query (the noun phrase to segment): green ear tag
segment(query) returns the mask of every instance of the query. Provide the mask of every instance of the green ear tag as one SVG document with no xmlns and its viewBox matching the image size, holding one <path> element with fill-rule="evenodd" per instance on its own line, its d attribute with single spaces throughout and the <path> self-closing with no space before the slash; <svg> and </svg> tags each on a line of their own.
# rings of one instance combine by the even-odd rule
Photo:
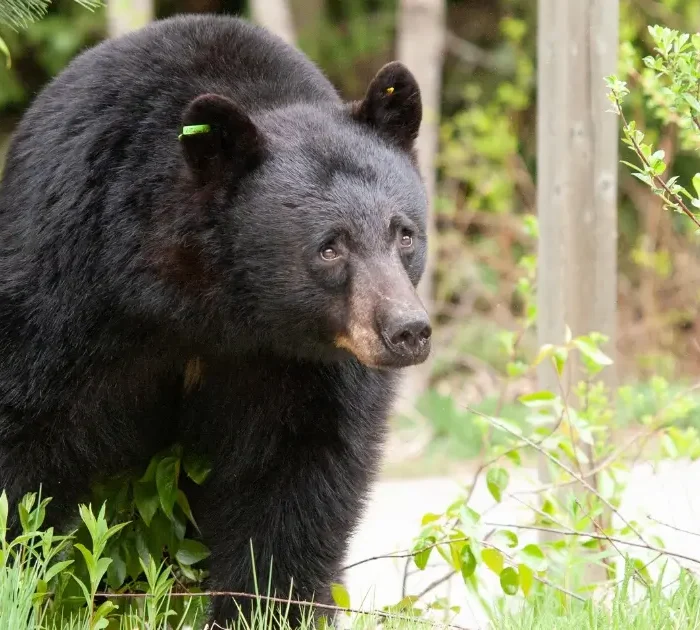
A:
<svg viewBox="0 0 700 630">
<path fill-rule="evenodd" d="M 182 136 L 186 136 L 207 133 L 211 131 L 210 125 L 206 124 L 200 124 L 194 125 L 183 126 L 182 133 L 178 136 L 178 140 L 181 140 Z"/>
</svg>

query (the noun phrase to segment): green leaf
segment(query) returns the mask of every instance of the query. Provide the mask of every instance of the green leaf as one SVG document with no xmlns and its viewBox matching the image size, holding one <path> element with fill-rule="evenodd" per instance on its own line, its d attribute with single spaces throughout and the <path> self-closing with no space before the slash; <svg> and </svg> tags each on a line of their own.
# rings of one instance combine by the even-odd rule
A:
<svg viewBox="0 0 700 630">
<path fill-rule="evenodd" d="M 151 482 L 155 481 L 156 473 L 158 464 L 160 460 L 158 456 L 154 456 L 150 461 L 148 466 L 143 476 L 141 477 L 140 481 L 145 482 Z"/>
<path fill-rule="evenodd" d="M 406 596 L 400 600 L 396 605 L 390 606 L 387 612 L 401 613 L 408 614 L 417 614 L 418 612 L 415 608 L 415 603 L 420 599 L 416 596 Z"/>
<path fill-rule="evenodd" d="M 462 569 L 462 552 L 464 547 L 469 545 L 463 540 L 451 540 L 449 544 L 449 552 L 446 558 L 447 562 L 456 570 L 458 571 Z M 453 535 L 457 538 L 461 538 L 461 534 L 455 534 Z M 439 546 L 437 550 L 442 550 Z"/>
<path fill-rule="evenodd" d="M 92 606 L 92 598 L 89 590 L 81 579 L 80 579 L 73 573 L 69 573 L 68 575 L 73 578 L 80 588 L 84 597 L 84 601 L 88 606 Z"/>
<path fill-rule="evenodd" d="M 421 526 L 424 526 L 432 522 L 434 522 L 440 519 L 442 515 L 431 513 L 426 513 L 422 518 L 421 522 Z"/>
<path fill-rule="evenodd" d="M 700 112 L 700 102 L 695 96 L 687 92 L 682 95 L 686 101 L 695 112 Z"/>
<path fill-rule="evenodd" d="M 459 518 L 461 522 L 468 530 L 474 528 L 479 523 L 480 517 L 478 513 L 474 510 L 468 506 L 462 505 L 459 510 Z"/>
<path fill-rule="evenodd" d="M 45 580 L 39 579 L 36 584 L 35 592 L 32 597 L 32 601 L 36 603 L 40 602 L 46 595 L 48 590 L 48 586 Z"/>
<path fill-rule="evenodd" d="M 520 579 L 520 586 L 524 595 L 527 597 L 531 591 L 533 585 L 534 579 L 534 575 L 531 569 L 527 566 L 523 564 L 519 564 L 518 567 Z"/>
<path fill-rule="evenodd" d="M 520 585 L 519 576 L 517 570 L 511 567 L 507 567 L 500 573 L 500 583 L 503 591 L 506 595 L 513 596 L 516 594 Z"/>
<path fill-rule="evenodd" d="M 581 337 L 582 338 L 575 339 L 573 343 L 578 348 L 581 353 L 598 366 L 605 366 L 610 365 L 614 362 L 610 358 L 599 349 L 587 338 Z"/>
<path fill-rule="evenodd" d="M 154 484 L 142 481 L 138 481 L 133 485 L 134 499 L 137 508 L 145 524 L 150 525 L 152 519 L 160 504 L 160 500 Z"/>
<path fill-rule="evenodd" d="M 199 530 L 198 526 L 195 520 L 190 507 L 189 502 L 186 496 L 182 490 L 179 490 L 177 496 L 177 504 L 181 509 L 185 515 L 188 520 Z"/>
<path fill-rule="evenodd" d="M 71 560 L 67 560 L 65 561 L 61 561 L 54 564 L 47 570 L 44 576 L 45 582 L 50 582 L 52 578 L 69 566 L 75 561 Z"/>
<path fill-rule="evenodd" d="M 93 614 L 92 617 L 91 628 L 97 630 L 101 630 L 108 627 L 109 623 L 107 617 L 110 613 L 117 609 L 117 607 L 113 602 L 108 600 L 102 603 Z"/>
<path fill-rule="evenodd" d="M 517 535 L 513 532 L 508 530 L 498 530 L 494 535 L 491 540 L 496 545 L 500 543 L 510 548 L 515 548 L 518 544 L 518 539 Z"/>
<path fill-rule="evenodd" d="M 156 484 L 161 506 L 166 515 L 170 518 L 172 518 L 174 506 L 177 500 L 179 470 L 180 464 L 179 460 L 174 457 L 166 457 L 158 464 L 156 472 Z"/>
<path fill-rule="evenodd" d="M 464 546 L 461 552 L 461 571 L 463 578 L 465 581 L 473 575 L 476 569 L 477 563 L 476 557 L 474 555 L 469 544 Z"/>
<path fill-rule="evenodd" d="M 555 347 L 551 344 L 544 344 L 540 349 L 538 354 L 536 358 L 534 359 L 533 364 L 535 366 L 539 365 L 544 359 L 549 357 L 554 353 Z"/>
<path fill-rule="evenodd" d="M 532 408 L 536 408 L 544 406 L 550 406 L 551 403 L 557 400 L 557 396 L 553 393 L 549 391 L 544 390 L 529 394 L 520 396 L 519 401 L 528 407 Z"/>
<path fill-rule="evenodd" d="M 349 594 L 347 590 L 344 585 L 337 583 L 333 583 L 331 586 L 331 592 L 332 598 L 337 607 L 344 608 L 350 608 L 351 603 Z"/>
<path fill-rule="evenodd" d="M 185 539 L 181 543 L 176 555 L 177 561 L 184 565 L 188 566 L 196 563 L 206 558 L 210 555 L 210 551 L 205 545 L 198 541 L 189 539 Z"/>
<path fill-rule="evenodd" d="M 8 502 L 7 495 L 4 489 L 0 495 L 0 542 L 5 541 L 7 529 L 7 523 L 9 510 L 8 506 Z"/>
<path fill-rule="evenodd" d="M 426 566 L 436 541 L 435 537 L 429 535 L 429 537 L 419 540 L 414 549 L 415 554 L 414 557 L 414 562 L 419 569 L 424 570 Z"/>
<path fill-rule="evenodd" d="M 499 576 L 503 568 L 504 561 L 502 553 L 496 549 L 488 548 L 481 551 L 482 559 L 488 568 Z"/>
<path fill-rule="evenodd" d="M 80 543 L 75 543 L 74 547 L 79 550 L 82 555 L 84 559 L 89 572 L 92 575 L 95 569 L 96 564 L 93 555 L 85 546 Z"/>
<path fill-rule="evenodd" d="M 488 489 L 491 494 L 497 502 L 501 501 L 503 491 L 506 489 L 509 481 L 509 477 L 508 472 L 503 468 L 496 467 L 489 469 L 486 480 Z"/>
<path fill-rule="evenodd" d="M 95 588 L 99 582 L 103 577 L 112 563 L 112 558 L 102 557 L 97 560 L 94 575 L 91 575 L 91 579 L 93 582 Z"/>
<path fill-rule="evenodd" d="M 5 65 L 7 70 L 11 70 L 11 57 L 9 48 L 4 40 L 0 37 L 0 53 L 4 55 L 6 59 Z"/>
<path fill-rule="evenodd" d="M 114 590 L 118 590 L 123 584 L 127 573 L 126 562 L 122 555 L 122 551 L 120 547 L 118 547 L 109 554 L 112 561 L 107 570 L 107 582 L 109 587 Z"/>
<path fill-rule="evenodd" d="M 187 476 L 200 486 L 206 479 L 211 471 L 211 467 L 207 459 L 199 455 L 190 453 L 185 455 L 183 462 L 183 467 Z"/>
<path fill-rule="evenodd" d="M 560 376 L 562 375 L 567 361 L 568 355 L 568 350 L 565 348 L 555 348 L 553 355 L 553 360 L 555 368 L 557 372 Z"/>
<path fill-rule="evenodd" d="M 544 554 L 540 547 L 534 544 L 528 544 L 519 553 L 522 563 L 524 564 L 534 571 L 537 572 L 545 571 L 547 569 L 548 563 Z"/>
<path fill-rule="evenodd" d="M 696 197 L 700 197 L 700 173 L 696 173 L 693 177 L 692 180 L 692 184 L 694 188 L 696 193 Z"/>
</svg>

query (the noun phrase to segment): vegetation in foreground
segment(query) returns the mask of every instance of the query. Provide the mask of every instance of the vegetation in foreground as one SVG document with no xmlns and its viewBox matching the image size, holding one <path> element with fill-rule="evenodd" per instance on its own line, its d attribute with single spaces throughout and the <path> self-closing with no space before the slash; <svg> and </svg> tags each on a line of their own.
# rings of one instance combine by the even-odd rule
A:
<svg viewBox="0 0 700 630">
<path fill-rule="evenodd" d="M 80 506 L 80 517 L 90 533 L 91 542 L 86 546 L 41 527 L 48 499 L 36 503 L 36 495 L 27 495 L 19 507 L 23 533 L 13 541 L 6 540 L 7 501 L 4 492 L 0 500 L 0 627 L 21 630 L 185 630 L 203 627 L 207 597 L 190 594 L 184 597 L 169 567 L 140 561 L 146 579 L 133 597 L 118 597 L 119 593 L 102 596 L 99 592 L 100 582 L 113 562 L 101 553 L 120 527 L 108 527 L 103 508 L 96 517 L 90 507 Z M 634 588 L 636 567 L 628 562 L 622 580 L 610 591 L 608 597 L 583 600 L 566 596 L 554 589 L 547 589 L 528 599 L 501 601 L 494 611 L 489 628 L 495 630 L 688 630 L 700 628 L 700 585 L 694 576 L 684 571 L 672 583 L 662 586 L 663 575 L 639 595 Z M 349 608 L 347 593 L 339 592 L 337 610 L 343 627 L 362 630 L 379 627 L 412 630 L 454 626 L 429 620 L 407 602 L 402 606 L 363 615 L 343 610 Z M 289 625 L 263 597 L 257 598 L 252 624 L 239 626 L 247 630 L 288 629 Z M 72 582 L 79 586 L 78 596 L 67 595 L 66 586 Z M 311 629 L 313 625 L 310 614 L 299 630 Z"/>
</svg>

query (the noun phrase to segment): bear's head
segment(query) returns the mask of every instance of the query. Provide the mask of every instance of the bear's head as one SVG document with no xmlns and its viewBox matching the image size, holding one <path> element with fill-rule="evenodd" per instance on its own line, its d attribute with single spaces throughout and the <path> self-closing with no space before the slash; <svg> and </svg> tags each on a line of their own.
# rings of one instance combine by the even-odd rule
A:
<svg viewBox="0 0 700 630">
<path fill-rule="evenodd" d="M 192 185 L 207 207 L 220 258 L 211 263 L 217 274 L 217 294 L 229 300 L 225 308 L 237 326 L 238 334 L 256 347 L 304 358 L 340 359 L 351 354 L 370 368 L 403 367 L 423 362 L 430 352 L 431 322 L 415 290 L 425 268 L 427 199 L 413 153 L 422 117 L 420 91 L 414 76 L 398 61 L 383 67 L 371 82 L 362 102 L 298 103 L 249 114 L 227 97 L 209 93 L 198 96 L 188 105 L 182 122 L 186 129 L 180 138 Z"/>
</svg>

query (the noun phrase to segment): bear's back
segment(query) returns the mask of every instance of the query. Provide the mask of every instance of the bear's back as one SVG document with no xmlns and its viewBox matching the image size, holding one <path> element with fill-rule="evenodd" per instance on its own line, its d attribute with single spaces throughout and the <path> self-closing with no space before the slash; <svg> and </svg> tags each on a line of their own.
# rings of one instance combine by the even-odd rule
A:
<svg viewBox="0 0 700 630">
<path fill-rule="evenodd" d="M 231 98 L 248 113 L 304 102 L 336 108 L 342 102 L 329 80 L 302 53 L 267 31 L 235 17 L 208 15 L 183 15 L 152 23 L 139 31 L 102 43 L 78 55 L 33 101 L 13 134 L 0 187 L 0 263 L 11 252 L 43 249 L 47 241 L 63 240 L 66 245 L 77 237 L 76 229 L 91 222 L 90 238 L 97 241 L 101 228 L 109 230 L 112 217 L 99 216 L 108 204 L 116 208 L 115 216 L 128 207 L 148 211 L 152 199 L 168 190 L 181 164 L 181 152 L 177 138 L 187 103 L 202 93 L 215 93 Z M 13 262 L 23 268 L 26 263 L 13 254 Z"/>
<path fill-rule="evenodd" d="M 235 17 L 211 15 L 183 15 L 155 22 L 140 30 L 119 38 L 108 40 L 77 56 L 47 87 L 38 97 L 27 112 L 30 117 L 33 110 L 51 102 L 55 105 L 68 101 L 73 109 L 84 110 L 94 104 L 111 108 L 120 104 L 138 105 L 136 99 L 153 104 L 165 96 L 178 103 L 185 103 L 202 92 L 215 92 L 233 98 L 240 107 L 251 112 L 298 102 L 339 101 L 334 88 L 317 67 L 300 52 L 266 30 Z"/>
</svg>

